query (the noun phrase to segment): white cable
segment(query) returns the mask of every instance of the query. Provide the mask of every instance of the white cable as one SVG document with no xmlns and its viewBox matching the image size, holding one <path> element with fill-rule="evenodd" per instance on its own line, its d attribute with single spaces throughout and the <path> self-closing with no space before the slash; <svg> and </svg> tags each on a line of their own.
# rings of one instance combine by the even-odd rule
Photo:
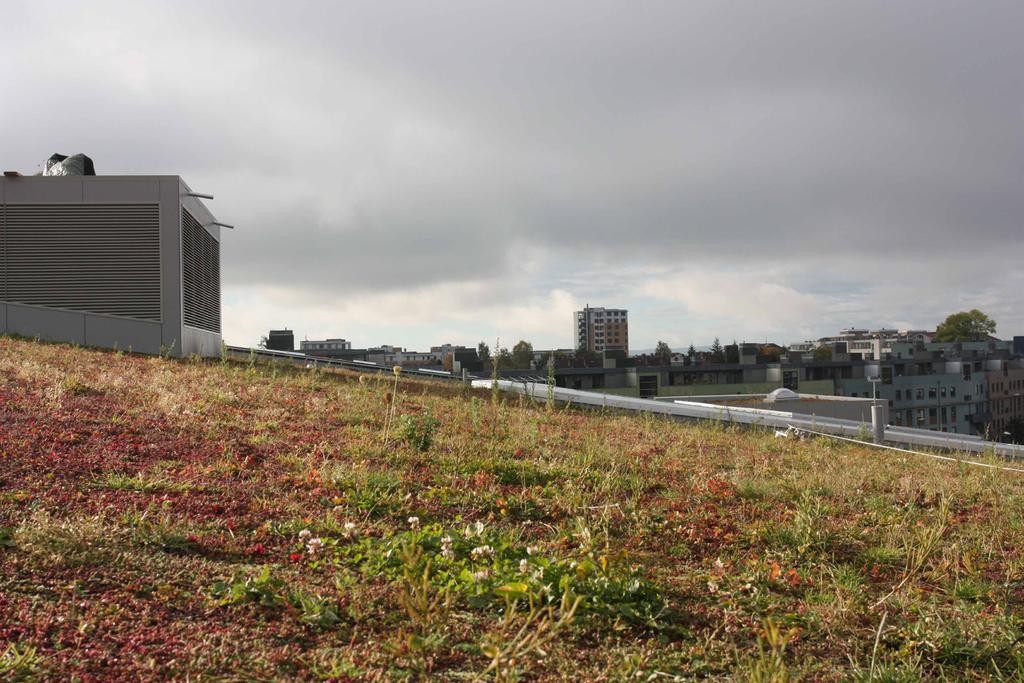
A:
<svg viewBox="0 0 1024 683">
<path fill-rule="evenodd" d="M 795 433 L 807 433 L 877 448 L 917 455 L 948 461 L 1019 473 L 1024 473 L 1024 469 L 1001 466 L 992 464 L 921 452 L 898 447 L 875 443 L 811 430 L 787 425 Z"/>
</svg>

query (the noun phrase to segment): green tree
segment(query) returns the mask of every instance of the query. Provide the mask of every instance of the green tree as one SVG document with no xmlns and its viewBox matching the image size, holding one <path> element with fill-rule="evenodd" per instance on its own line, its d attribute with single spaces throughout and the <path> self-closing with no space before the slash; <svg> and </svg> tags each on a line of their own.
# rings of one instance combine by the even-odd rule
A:
<svg viewBox="0 0 1024 683">
<path fill-rule="evenodd" d="M 491 358 L 490 350 L 488 345 L 484 341 L 480 341 L 477 348 L 478 354 L 479 359 L 484 363 L 490 362 Z"/>
<path fill-rule="evenodd" d="M 667 365 L 671 364 L 672 355 L 672 351 L 666 342 L 658 340 L 654 354 L 654 355 L 662 365 Z"/>
<path fill-rule="evenodd" d="M 599 364 L 601 361 L 601 354 L 587 349 L 585 345 L 581 345 L 575 352 L 574 357 L 575 355 L 576 360 L 583 361 L 587 367 Z"/>
<path fill-rule="evenodd" d="M 693 359 L 696 355 L 696 350 L 693 344 L 691 343 L 687 351 L 687 356 L 691 359 Z"/>
<path fill-rule="evenodd" d="M 725 363 L 725 351 L 718 337 L 715 337 L 712 345 L 710 351 L 711 356 L 710 360 L 714 363 Z"/>
<path fill-rule="evenodd" d="M 984 341 L 996 332 L 996 322 L 978 309 L 950 314 L 936 329 L 935 341 L 942 342 L 955 342 Z"/>
<path fill-rule="evenodd" d="M 533 349 L 532 344 L 524 340 L 520 340 L 512 349 L 512 358 L 515 369 L 530 368 L 533 360 Z"/>
<path fill-rule="evenodd" d="M 817 361 L 828 361 L 832 360 L 832 354 L 833 350 L 831 346 L 821 342 L 813 351 L 814 359 Z"/>
</svg>

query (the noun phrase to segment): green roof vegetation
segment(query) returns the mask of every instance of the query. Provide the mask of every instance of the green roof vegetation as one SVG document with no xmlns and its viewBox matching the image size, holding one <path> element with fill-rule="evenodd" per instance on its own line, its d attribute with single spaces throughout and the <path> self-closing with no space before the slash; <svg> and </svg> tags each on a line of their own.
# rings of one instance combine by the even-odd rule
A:
<svg viewBox="0 0 1024 683">
<path fill-rule="evenodd" d="M 827 439 L 777 439 L 772 432 L 547 406 L 454 384 L 230 361 L 172 360 L 0 337 L 0 678 L 68 680 L 645 680 L 1010 680 L 1024 676 L 1024 487 L 1021 475 L 879 451 Z"/>
</svg>

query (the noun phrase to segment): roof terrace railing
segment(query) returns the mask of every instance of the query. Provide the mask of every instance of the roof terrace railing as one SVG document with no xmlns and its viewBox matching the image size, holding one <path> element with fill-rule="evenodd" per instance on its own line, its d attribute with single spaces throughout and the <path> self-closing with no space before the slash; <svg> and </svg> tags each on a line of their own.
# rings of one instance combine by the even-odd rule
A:
<svg viewBox="0 0 1024 683">
<path fill-rule="evenodd" d="M 227 353 L 234 358 L 245 359 L 252 357 L 286 362 L 302 365 L 308 368 L 330 367 L 365 372 L 376 372 L 393 373 L 393 365 L 384 365 L 362 360 L 341 360 L 309 356 L 303 353 L 256 348 L 232 346 L 226 346 Z M 402 368 L 402 374 L 420 378 L 426 378 L 453 381 L 462 381 L 463 377 L 447 371 L 422 368 Z"/>
<path fill-rule="evenodd" d="M 812 416 L 784 411 L 707 403 L 677 399 L 672 402 L 598 393 L 557 387 L 549 388 L 547 383 L 498 380 L 498 388 L 519 392 L 537 401 L 547 400 L 549 390 L 553 390 L 553 400 L 591 407 L 608 408 L 665 415 L 678 418 L 730 422 L 740 424 L 786 429 L 790 427 L 856 438 L 871 432 L 872 426 L 870 422 Z M 975 436 L 958 435 L 906 427 L 884 426 L 883 442 L 954 451 L 978 453 L 993 453 L 1002 457 L 1017 460 L 1024 460 L 1024 446 L 986 441 Z M 491 388 L 493 380 L 482 379 L 471 382 L 474 387 Z"/>
</svg>

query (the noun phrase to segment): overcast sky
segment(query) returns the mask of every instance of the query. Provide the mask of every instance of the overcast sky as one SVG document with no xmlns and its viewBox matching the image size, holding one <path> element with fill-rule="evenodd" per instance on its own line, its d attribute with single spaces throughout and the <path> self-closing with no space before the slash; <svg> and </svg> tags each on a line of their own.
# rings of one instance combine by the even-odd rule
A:
<svg viewBox="0 0 1024 683">
<path fill-rule="evenodd" d="M 345 337 L 358 347 L 387 343 L 419 349 L 433 344 L 531 340 L 537 349 L 572 345 L 571 311 L 583 305 L 629 308 L 631 347 L 708 345 L 712 339 L 793 342 L 851 326 L 932 327 L 948 313 L 977 306 L 996 319 L 1001 337 L 1024 334 L 1022 239 L 1024 200 L 1024 1 L 978 1 L 638 2 L 441 2 L 41 2 L 4 2 L 0 39 L 6 59 L 0 74 L 0 166 L 30 173 L 52 153 L 88 153 L 100 174 L 181 174 L 194 190 L 217 195 L 210 206 L 219 219 L 239 227 L 222 235 L 224 334 L 229 343 L 254 344 L 268 328 L 290 326 L 300 338 Z"/>
</svg>

